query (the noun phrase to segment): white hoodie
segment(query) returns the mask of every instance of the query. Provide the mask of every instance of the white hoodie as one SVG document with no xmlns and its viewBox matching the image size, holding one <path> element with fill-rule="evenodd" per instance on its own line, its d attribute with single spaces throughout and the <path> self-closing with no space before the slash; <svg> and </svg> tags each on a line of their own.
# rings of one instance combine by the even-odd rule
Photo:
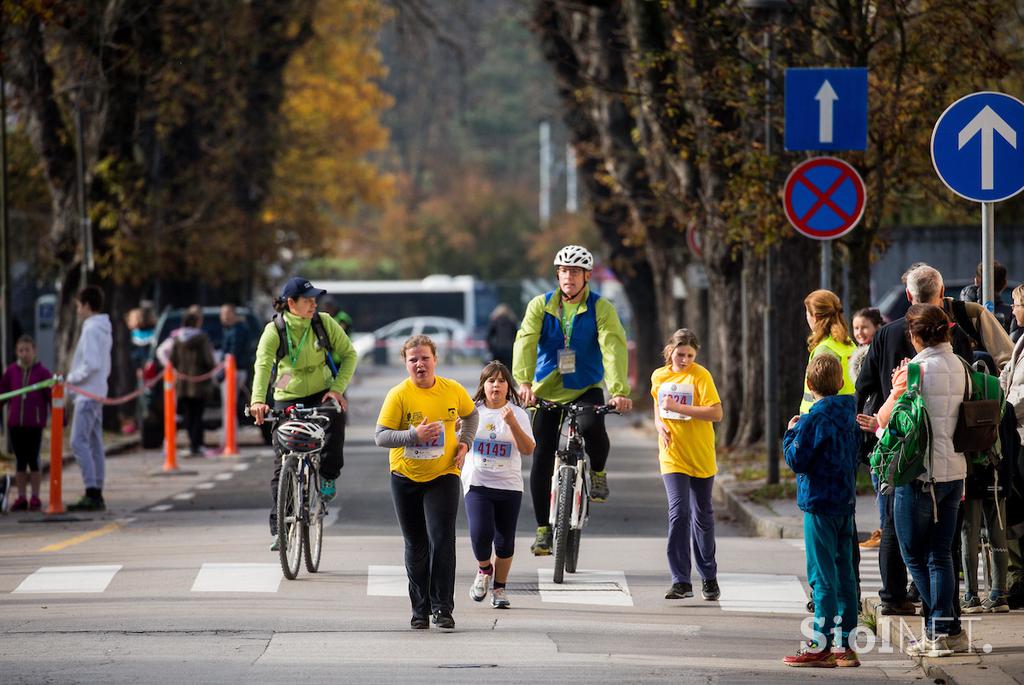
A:
<svg viewBox="0 0 1024 685">
<path fill-rule="evenodd" d="M 67 382 L 97 396 L 106 397 L 108 390 L 108 379 L 111 369 L 112 327 L 107 313 L 96 313 L 83 320 L 80 336 L 76 346 L 70 370 L 66 378 Z"/>
</svg>

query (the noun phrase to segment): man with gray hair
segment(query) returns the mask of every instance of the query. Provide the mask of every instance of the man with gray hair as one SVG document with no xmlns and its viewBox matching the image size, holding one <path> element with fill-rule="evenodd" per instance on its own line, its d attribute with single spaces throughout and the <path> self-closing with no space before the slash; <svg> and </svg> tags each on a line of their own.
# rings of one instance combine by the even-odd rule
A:
<svg viewBox="0 0 1024 685">
<path fill-rule="evenodd" d="M 880 328 L 873 339 L 856 382 L 857 421 L 865 431 L 872 432 L 877 425 L 873 415 L 892 391 L 892 373 L 904 359 L 912 359 L 917 354 L 910 342 L 905 318 L 900 318 Z M 879 594 L 882 604 L 882 615 L 912 615 L 917 610 L 907 597 L 907 571 L 900 552 L 893 523 L 893 496 L 878 494 L 885 512 L 879 549 L 879 565 L 882 584 Z M 942 308 L 944 289 L 942 275 L 935 269 L 922 262 L 911 266 L 904 275 L 907 298 L 913 304 L 931 304 Z M 972 355 L 970 340 L 956 325 L 951 331 L 953 351 L 969 359 Z"/>
</svg>

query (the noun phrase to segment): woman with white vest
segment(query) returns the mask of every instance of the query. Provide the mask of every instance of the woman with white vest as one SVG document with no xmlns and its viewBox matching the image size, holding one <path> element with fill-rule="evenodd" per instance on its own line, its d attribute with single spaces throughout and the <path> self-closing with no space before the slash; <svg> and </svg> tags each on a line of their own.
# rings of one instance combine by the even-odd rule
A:
<svg viewBox="0 0 1024 685">
<path fill-rule="evenodd" d="M 917 354 L 910 362 L 920 366 L 923 399 L 930 420 L 931 434 L 931 456 L 927 470 L 915 480 L 896 489 L 894 504 L 894 522 L 902 556 L 922 598 L 922 612 L 925 619 L 925 635 L 905 651 L 911 656 L 941 656 L 970 650 L 968 635 L 962 628 L 954 607 L 957 593 L 952 554 L 953 538 L 966 475 L 966 457 L 953 448 L 953 436 L 966 385 L 965 367 L 962 359 L 953 353 L 950 341 L 950 321 L 941 308 L 927 304 L 914 304 L 906 314 L 908 336 Z M 878 413 L 879 426 L 884 428 L 888 423 L 895 402 L 907 388 L 907 360 L 894 373 L 892 392 Z"/>
</svg>

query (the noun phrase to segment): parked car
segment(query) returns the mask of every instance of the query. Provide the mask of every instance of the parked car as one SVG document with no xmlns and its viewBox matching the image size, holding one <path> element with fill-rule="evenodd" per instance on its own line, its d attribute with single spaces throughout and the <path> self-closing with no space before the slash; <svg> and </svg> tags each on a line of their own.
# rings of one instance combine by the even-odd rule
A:
<svg viewBox="0 0 1024 685">
<path fill-rule="evenodd" d="M 152 449 L 160 446 L 164 437 L 163 418 L 163 387 L 160 382 L 147 389 L 142 399 L 141 433 L 142 447 Z M 163 312 L 156 326 L 147 361 L 143 369 L 144 377 L 148 379 L 161 374 L 164 368 L 156 356 L 156 350 L 160 343 L 167 339 L 175 329 L 180 328 L 185 309 L 168 309 Z M 223 337 L 219 307 L 203 307 L 202 329 L 210 339 L 215 351 L 219 352 Z M 208 430 L 220 428 L 222 421 L 221 393 L 218 385 L 213 385 L 204 412 L 204 424 Z M 248 308 L 239 307 L 236 313 L 249 328 L 251 351 L 253 355 L 264 325 Z M 242 413 L 250 395 L 250 389 L 247 385 L 238 388 L 239 400 L 237 404 L 240 421 L 251 422 Z"/>
<path fill-rule="evenodd" d="M 472 339 L 463 324 L 458 320 L 444 317 L 428 316 L 401 318 L 370 333 L 354 335 L 352 342 L 361 360 L 371 354 L 375 364 L 384 365 L 398 362 L 402 345 L 406 339 L 414 335 L 428 335 L 437 345 L 439 359 L 450 360 L 455 353 L 476 354 L 480 348 L 480 342 Z"/>
<path fill-rule="evenodd" d="M 875 306 L 880 312 L 885 322 L 890 322 L 905 316 L 910 304 L 906 294 L 906 285 L 898 284 L 890 289 L 880 298 Z M 973 279 L 955 279 L 944 282 L 946 296 L 959 299 L 961 290 L 965 287 L 974 283 Z M 1003 292 L 1003 301 L 1009 301 L 1009 294 L 1018 283 L 1010 282 Z"/>
</svg>

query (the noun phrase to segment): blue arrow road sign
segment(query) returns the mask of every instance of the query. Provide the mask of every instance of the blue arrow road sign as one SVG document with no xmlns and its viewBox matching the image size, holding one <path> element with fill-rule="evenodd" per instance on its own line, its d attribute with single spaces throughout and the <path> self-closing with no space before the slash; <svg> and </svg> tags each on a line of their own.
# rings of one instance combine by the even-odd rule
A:
<svg viewBox="0 0 1024 685">
<path fill-rule="evenodd" d="M 785 75 L 785 150 L 865 150 L 867 141 L 868 95 L 867 68 L 788 68 Z"/>
<path fill-rule="evenodd" d="M 931 150 L 933 164 L 941 180 L 955 193 L 967 199 L 978 202 L 996 202 L 1007 199 L 1024 190 L 1024 103 L 1012 96 L 995 92 L 977 92 L 961 98 L 948 107 L 936 123 L 932 133 Z"/>
</svg>

